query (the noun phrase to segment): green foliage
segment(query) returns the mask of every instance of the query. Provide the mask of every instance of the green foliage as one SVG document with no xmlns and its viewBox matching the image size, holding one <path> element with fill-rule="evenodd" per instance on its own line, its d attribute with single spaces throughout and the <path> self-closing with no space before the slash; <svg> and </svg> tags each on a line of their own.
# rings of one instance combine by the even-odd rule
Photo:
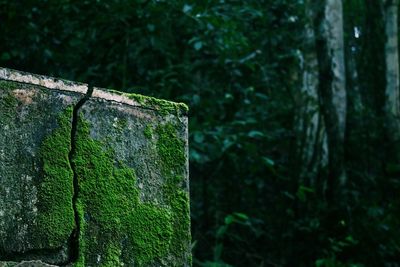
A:
<svg viewBox="0 0 400 267">
<path fill-rule="evenodd" d="M 254 220 L 243 213 L 239 213 L 235 212 L 226 216 L 224 220 L 224 224 L 220 226 L 217 230 L 216 235 L 216 242 L 213 248 L 213 261 L 209 261 L 201 262 L 197 260 L 196 263 L 197 265 L 205 267 L 224 267 L 233 266 L 223 261 L 226 256 L 226 252 L 224 249 L 226 245 L 232 242 L 238 247 L 244 247 L 248 245 L 245 238 L 238 233 L 244 230 L 247 234 L 252 232 L 252 236 L 253 235 L 260 232 L 257 228 Z M 247 252 L 251 252 L 250 248 Z"/>
</svg>

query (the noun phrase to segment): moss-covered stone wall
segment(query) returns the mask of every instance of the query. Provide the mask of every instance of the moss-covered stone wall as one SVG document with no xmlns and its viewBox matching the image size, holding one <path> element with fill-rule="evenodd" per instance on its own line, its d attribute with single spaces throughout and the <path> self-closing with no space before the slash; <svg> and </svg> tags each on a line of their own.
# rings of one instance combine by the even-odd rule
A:
<svg viewBox="0 0 400 267">
<path fill-rule="evenodd" d="M 0 68 L 0 127 L 7 132 L 0 140 L 0 173 L 0 266 L 12 266 L 23 263 L 33 266 L 108 266 L 190 266 L 190 219 L 188 187 L 187 132 L 187 109 L 185 105 L 137 95 L 128 95 L 95 88 L 91 96 L 85 95 L 81 89 L 83 85 Z"/>
</svg>

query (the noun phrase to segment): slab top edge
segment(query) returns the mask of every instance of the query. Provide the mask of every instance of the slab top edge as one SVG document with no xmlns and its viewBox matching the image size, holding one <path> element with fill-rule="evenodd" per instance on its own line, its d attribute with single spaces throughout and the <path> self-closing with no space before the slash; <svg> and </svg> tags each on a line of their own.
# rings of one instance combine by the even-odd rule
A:
<svg viewBox="0 0 400 267">
<path fill-rule="evenodd" d="M 131 106 L 138 107 L 169 113 L 175 113 L 178 115 L 187 115 L 188 111 L 188 106 L 183 103 L 178 103 L 170 101 L 142 95 L 139 94 L 127 93 L 109 89 L 94 87 L 94 89 L 91 97 L 95 99 L 101 99 L 115 102 Z M 84 95 L 88 92 L 88 84 L 57 78 L 20 71 L 7 68 L 0 67 L 0 80 L 12 81 L 20 83 L 36 85 L 50 89 L 78 93 Z"/>
</svg>

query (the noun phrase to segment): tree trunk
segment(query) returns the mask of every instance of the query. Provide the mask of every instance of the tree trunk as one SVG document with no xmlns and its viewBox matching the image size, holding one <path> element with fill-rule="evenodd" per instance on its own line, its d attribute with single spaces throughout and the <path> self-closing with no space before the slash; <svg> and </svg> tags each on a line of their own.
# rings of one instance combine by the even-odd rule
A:
<svg viewBox="0 0 400 267">
<path fill-rule="evenodd" d="M 305 30 L 305 40 L 302 55 L 302 61 L 301 70 L 303 74 L 302 81 L 302 87 L 299 93 L 296 97 L 297 110 L 295 120 L 297 157 L 296 161 L 298 173 L 300 179 L 300 183 L 309 186 L 315 186 L 315 179 L 321 168 L 327 166 L 327 155 L 326 151 L 327 147 L 325 127 L 320 113 L 318 87 L 319 82 L 318 63 L 315 44 L 315 34 L 313 26 L 313 21 L 314 13 L 310 5 L 310 0 L 305 2 L 305 15 L 306 19 Z"/>
<path fill-rule="evenodd" d="M 396 150 L 396 158 L 398 161 L 398 143 L 400 140 L 400 130 L 399 117 L 400 113 L 399 92 L 399 69 L 398 38 L 398 0 L 386 0 L 384 3 L 385 29 L 386 38 L 385 47 L 386 84 L 385 95 L 386 96 L 385 107 L 388 136 L 389 136 L 391 145 L 393 145 Z"/>
<path fill-rule="evenodd" d="M 344 142 L 346 119 L 346 111 L 347 107 L 346 100 L 346 88 L 345 69 L 344 52 L 343 25 L 342 4 L 341 0 L 328 0 L 322 1 L 318 0 L 314 0 L 316 16 L 314 25 L 317 36 L 316 47 L 319 69 L 319 84 L 320 104 L 327 132 L 328 146 L 329 173 L 326 188 L 326 196 L 328 201 L 333 200 L 336 189 L 340 184 L 344 184 L 346 180 L 346 173 L 344 163 Z"/>
</svg>

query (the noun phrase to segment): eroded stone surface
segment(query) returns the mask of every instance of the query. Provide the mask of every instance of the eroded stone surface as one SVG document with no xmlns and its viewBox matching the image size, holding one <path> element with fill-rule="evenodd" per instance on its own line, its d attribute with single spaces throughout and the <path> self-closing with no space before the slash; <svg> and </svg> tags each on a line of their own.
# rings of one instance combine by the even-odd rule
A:
<svg viewBox="0 0 400 267">
<path fill-rule="evenodd" d="M 0 81 L 0 208 L 0 259 L 12 258 L 17 259 L 33 250 L 44 249 L 50 249 L 55 251 L 40 253 L 34 253 L 33 257 L 62 262 L 66 260 L 66 240 L 53 245 L 46 240 L 36 237 L 36 232 L 38 212 L 40 208 L 38 198 L 38 186 L 41 182 L 43 170 L 40 154 L 40 148 L 43 141 L 58 125 L 57 120 L 58 114 L 68 107 L 75 104 L 82 96 L 81 94 L 48 89 L 40 86 L 24 84 L 10 81 Z"/>
<path fill-rule="evenodd" d="M 157 110 L 128 106 L 119 102 L 109 101 L 99 98 L 91 98 L 81 109 L 82 121 L 88 128 L 90 138 L 98 143 L 104 151 L 111 150 L 111 156 L 114 164 L 134 171 L 136 175 L 136 185 L 138 197 L 133 190 L 128 200 L 119 191 L 110 187 L 108 190 L 113 191 L 117 199 L 122 198 L 132 210 L 126 210 L 126 214 L 118 215 L 117 212 L 112 215 L 121 226 L 120 234 L 122 239 L 127 241 L 116 243 L 112 235 L 112 230 L 108 230 L 107 222 L 96 222 L 90 219 L 95 212 L 90 207 L 93 203 L 84 204 L 88 208 L 85 212 L 85 232 L 88 238 L 97 232 L 101 231 L 105 234 L 102 239 L 95 240 L 106 249 L 99 255 L 86 255 L 86 262 L 92 266 L 103 263 L 106 265 L 110 262 L 104 257 L 109 246 L 117 249 L 121 261 L 129 266 L 134 266 L 135 262 L 149 266 L 187 266 L 190 248 L 189 223 L 189 218 L 187 154 L 187 118 L 177 111 L 165 113 Z M 102 186 L 95 187 L 86 193 L 102 191 Z M 162 153 L 163 146 L 168 146 L 169 151 L 164 151 L 167 155 Z M 132 237 L 129 231 L 136 231 L 137 235 Z M 159 238 L 151 241 L 151 235 Z M 117 205 L 110 200 L 109 206 Z M 171 161 L 164 159 L 171 156 Z M 149 250 L 149 255 L 143 250 Z M 142 220 L 142 223 L 134 220 Z"/>
<path fill-rule="evenodd" d="M 0 127 L 3 133 L 0 137 L 0 266 L 51 266 L 44 263 L 65 265 L 71 258 L 67 234 L 70 228 L 79 228 L 77 261 L 68 266 L 190 266 L 190 235 L 187 146 L 187 106 L 137 95 L 129 95 L 97 89 L 80 110 L 80 116 L 76 122 L 77 128 L 74 153 L 69 155 L 71 143 L 68 133 L 72 128 L 72 108 L 82 97 L 86 85 L 35 75 L 0 68 Z M 76 201 L 72 202 L 74 173 L 79 186 Z M 43 232 L 43 218 L 48 218 L 49 222 Z M 17 261 L 24 265 L 11 265 Z M 64 200 L 71 197 L 71 203 Z M 57 195 L 51 194 L 59 189 Z"/>
</svg>

